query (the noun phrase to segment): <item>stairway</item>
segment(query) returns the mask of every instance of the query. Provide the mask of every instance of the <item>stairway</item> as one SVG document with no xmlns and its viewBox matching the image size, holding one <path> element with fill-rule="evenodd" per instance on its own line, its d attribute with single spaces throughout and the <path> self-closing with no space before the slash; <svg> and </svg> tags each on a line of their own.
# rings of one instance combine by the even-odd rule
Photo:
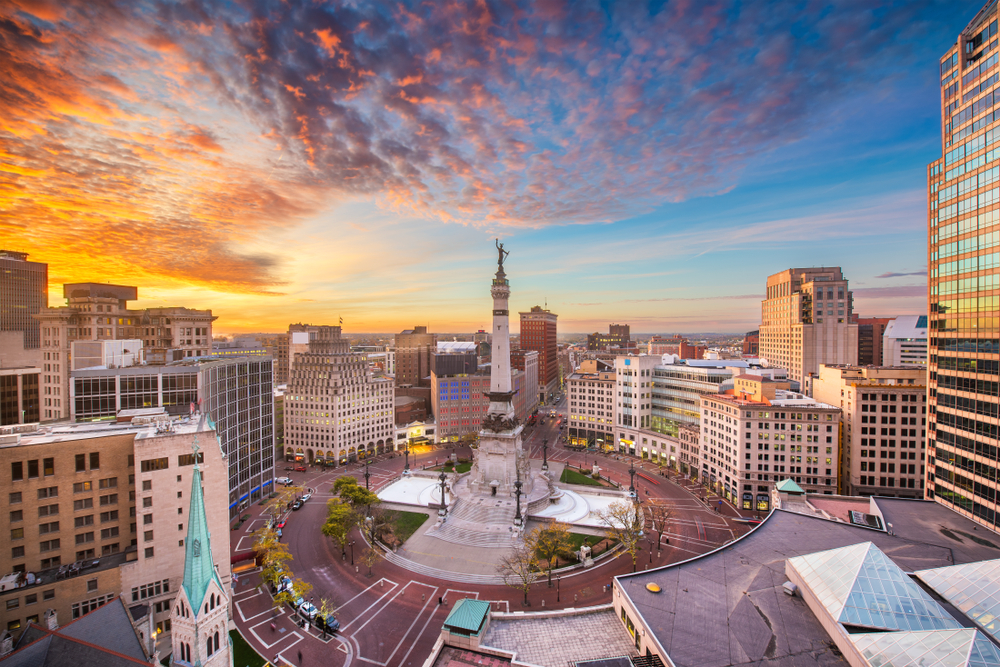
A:
<svg viewBox="0 0 1000 667">
<path fill-rule="evenodd" d="M 483 497 L 462 499 L 448 517 L 445 523 L 427 531 L 426 535 L 459 545 L 479 547 L 500 548 L 509 547 L 515 542 L 513 527 L 516 510 L 515 501 L 503 498 L 485 496 Z"/>
</svg>

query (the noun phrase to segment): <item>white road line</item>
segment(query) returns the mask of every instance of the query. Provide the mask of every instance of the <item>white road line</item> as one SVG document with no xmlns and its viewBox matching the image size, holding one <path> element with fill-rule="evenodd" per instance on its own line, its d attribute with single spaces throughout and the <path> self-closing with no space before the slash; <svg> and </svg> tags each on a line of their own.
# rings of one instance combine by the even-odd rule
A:
<svg viewBox="0 0 1000 667">
<path fill-rule="evenodd" d="M 384 581 L 388 583 L 393 587 L 399 586 L 396 582 L 383 578 L 363 590 L 349 600 L 339 606 L 343 607 L 349 604 L 362 595 L 363 595 L 376 586 L 380 584 L 381 581 Z"/>
<path fill-rule="evenodd" d="M 414 640 L 410 642 L 410 646 L 406 653 L 403 657 L 400 664 L 405 664 L 408 657 L 413 650 L 419 638 L 423 635 L 434 615 L 433 612 L 429 614 L 427 619 L 421 628 L 419 633 L 415 636 Z M 413 622 L 407 630 L 400 642 L 400 644 L 406 639 L 413 627 L 417 622 L 427 607 L 426 603 L 418 615 L 415 617 Z M 399 643 L 389 658 L 391 659 L 399 647 Z"/>
<path fill-rule="evenodd" d="M 360 613 L 355 616 L 355 618 L 346 625 L 342 626 L 341 631 L 343 632 L 366 614 L 388 596 L 393 593 L 391 588 L 390 590 L 380 596 L 370 605 Z M 409 583 L 397 591 L 393 597 L 393 599 L 401 594 L 410 585 Z"/>
</svg>

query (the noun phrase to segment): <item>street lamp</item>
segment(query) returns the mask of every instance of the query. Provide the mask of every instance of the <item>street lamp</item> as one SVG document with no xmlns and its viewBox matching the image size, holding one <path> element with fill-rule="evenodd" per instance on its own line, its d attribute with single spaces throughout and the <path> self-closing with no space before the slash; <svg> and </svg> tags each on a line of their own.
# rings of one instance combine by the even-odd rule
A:
<svg viewBox="0 0 1000 667">
<path fill-rule="evenodd" d="M 636 494 L 634 484 L 634 479 L 636 472 L 634 466 L 634 459 L 632 459 L 630 465 L 629 473 L 630 477 L 630 486 L 629 491 L 634 497 Z"/>
<path fill-rule="evenodd" d="M 409 460 L 409 445 L 408 440 L 405 444 L 404 454 L 405 456 L 405 465 L 403 474 L 408 475 L 410 471 Z"/>
<path fill-rule="evenodd" d="M 522 525 L 522 519 L 520 502 L 522 483 L 519 476 L 519 470 L 518 475 L 515 485 L 516 507 L 516 512 L 514 521 L 515 525 L 520 526 Z"/>
<path fill-rule="evenodd" d="M 366 481 L 366 490 L 370 490 L 370 480 L 369 463 L 366 459 L 365 468 L 365 472 L 364 477 Z"/>
<path fill-rule="evenodd" d="M 348 543 L 351 549 L 351 564 L 354 565 L 354 554 L 353 547 L 355 543 L 356 542 L 352 540 Z"/>
<path fill-rule="evenodd" d="M 560 602 L 560 577 L 558 576 L 556 577 L 557 591 L 557 602 Z"/>
<path fill-rule="evenodd" d="M 439 476 L 441 491 L 441 512 L 442 516 L 446 516 L 447 512 L 446 497 L 445 498 L 446 484 L 446 475 L 442 468 L 442 470 Z"/>
<path fill-rule="evenodd" d="M 547 458 L 548 438 L 543 439 L 543 459 L 542 470 L 548 470 Z"/>
</svg>

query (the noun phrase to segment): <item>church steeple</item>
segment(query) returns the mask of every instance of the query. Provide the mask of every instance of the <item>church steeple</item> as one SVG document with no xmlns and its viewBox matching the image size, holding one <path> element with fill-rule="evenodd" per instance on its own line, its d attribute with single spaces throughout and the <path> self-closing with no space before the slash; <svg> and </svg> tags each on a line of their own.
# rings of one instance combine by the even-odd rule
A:
<svg viewBox="0 0 1000 667">
<path fill-rule="evenodd" d="M 187 536 L 185 544 L 185 562 L 183 586 L 193 609 L 197 611 L 201 606 L 210 582 L 214 579 L 222 590 L 223 586 L 214 567 L 207 520 L 204 503 L 204 497 L 198 453 L 200 449 L 196 436 L 192 447 L 195 458 L 189 507 Z"/>
</svg>

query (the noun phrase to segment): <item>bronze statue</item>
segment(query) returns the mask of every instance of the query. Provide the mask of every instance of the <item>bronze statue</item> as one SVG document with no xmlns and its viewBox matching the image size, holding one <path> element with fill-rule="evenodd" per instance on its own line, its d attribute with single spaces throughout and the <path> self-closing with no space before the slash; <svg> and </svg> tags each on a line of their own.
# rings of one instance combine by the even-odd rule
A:
<svg viewBox="0 0 1000 667">
<path fill-rule="evenodd" d="M 497 238 L 496 240 L 496 246 L 498 250 L 498 265 L 501 269 L 505 258 L 509 255 L 509 251 L 505 251 L 502 242 L 501 244 Z"/>
</svg>

